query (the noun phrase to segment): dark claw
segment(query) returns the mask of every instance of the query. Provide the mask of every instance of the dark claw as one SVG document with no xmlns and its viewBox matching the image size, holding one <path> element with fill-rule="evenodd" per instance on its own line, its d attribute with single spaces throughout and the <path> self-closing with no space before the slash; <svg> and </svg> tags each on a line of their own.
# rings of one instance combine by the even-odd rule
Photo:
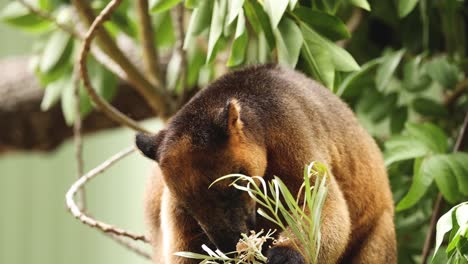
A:
<svg viewBox="0 0 468 264">
<path fill-rule="evenodd" d="M 267 253 L 267 264 L 304 264 L 306 263 L 304 257 L 297 251 L 291 248 L 287 247 L 274 247 L 270 249 L 269 249 Z"/>
</svg>

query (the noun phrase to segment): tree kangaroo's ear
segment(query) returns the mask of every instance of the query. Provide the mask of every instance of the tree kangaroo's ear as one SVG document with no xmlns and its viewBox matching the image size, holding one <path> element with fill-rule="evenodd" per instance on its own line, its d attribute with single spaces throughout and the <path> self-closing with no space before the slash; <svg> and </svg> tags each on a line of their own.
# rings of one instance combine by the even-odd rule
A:
<svg viewBox="0 0 468 264">
<path fill-rule="evenodd" d="M 161 131 L 154 135 L 139 133 L 136 136 L 136 145 L 142 153 L 143 154 L 147 157 L 156 161 L 159 162 L 159 148 L 162 141 L 163 140 L 166 133 L 166 130 L 161 130 Z"/>
<path fill-rule="evenodd" d="M 220 115 L 220 119 L 221 125 L 224 131 L 229 135 L 238 135 L 242 133 L 243 123 L 241 119 L 241 105 L 237 99 L 229 99 L 227 102 Z"/>
</svg>

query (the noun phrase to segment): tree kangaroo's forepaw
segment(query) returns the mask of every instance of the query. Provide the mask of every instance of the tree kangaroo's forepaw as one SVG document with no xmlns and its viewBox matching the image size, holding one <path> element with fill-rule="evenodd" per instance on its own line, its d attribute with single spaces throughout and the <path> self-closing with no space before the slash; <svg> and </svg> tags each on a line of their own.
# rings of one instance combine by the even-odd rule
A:
<svg viewBox="0 0 468 264">
<path fill-rule="evenodd" d="M 297 250 L 287 247 L 277 246 L 268 250 L 267 255 L 267 264 L 304 264 L 306 263 L 304 258 Z"/>
</svg>

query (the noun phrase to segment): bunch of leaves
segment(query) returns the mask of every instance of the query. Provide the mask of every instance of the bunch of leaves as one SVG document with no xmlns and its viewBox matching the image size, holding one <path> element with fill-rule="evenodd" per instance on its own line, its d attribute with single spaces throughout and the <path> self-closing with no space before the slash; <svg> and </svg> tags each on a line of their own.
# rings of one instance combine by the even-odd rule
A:
<svg viewBox="0 0 468 264">
<path fill-rule="evenodd" d="M 434 255 L 431 263 L 438 263 L 436 256 L 442 250 L 441 246 L 444 240 L 444 236 L 449 232 L 448 241 L 449 241 L 445 251 L 448 256 L 448 259 L 446 263 L 468 263 L 468 202 L 464 202 L 456 206 L 451 209 L 439 219 L 437 223 L 436 244 Z"/>
<path fill-rule="evenodd" d="M 181 257 L 201 260 L 201 264 L 211 264 L 222 263 L 227 264 L 231 263 L 242 264 L 259 264 L 266 263 L 267 259 L 261 252 L 263 244 L 269 240 L 274 240 L 273 234 L 276 232 L 269 230 L 265 235 L 263 229 L 259 232 L 251 231 L 250 235 L 242 233 L 235 252 L 223 253 L 219 249 L 213 250 L 204 244 L 203 243 L 202 248 L 208 255 L 189 252 L 176 252 L 175 255 Z M 230 255 L 235 255 L 231 257 Z"/>
<path fill-rule="evenodd" d="M 256 176 L 252 177 L 240 174 L 232 174 L 221 177 L 212 183 L 212 185 L 227 179 L 234 179 L 230 185 L 237 189 L 248 193 L 251 198 L 258 204 L 257 214 L 277 225 L 280 230 L 286 232 L 285 238 L 293 242 L 295 247 L 306 259 L 308 263 L 317 263 L 320 246 L 321 211 L 326 198 L 327 191 L 326 180 L 328 176 L 328 171 L 325 165 L 319 162 L 313 162 L 304 168 L 304 182 L 295 198 L 280 178 L 276 177 L 267 184 L 262 177 Z M 261 249 L 264 242 L 271 237 L 272 232 L 268 232 L 265 237 L 260 237 L 261 232 L 250 235 L 243 234 L 235 252 L 223 253 L 218 250 L 214 251 L 205 246 L 203 248 L 209 255 L 186 252 L 180 252 L 175 254 L 182 257 L 204 260 L 201 263 L 213 263 L 211 261 L 223 261 L 223 263 L 244 263 L 249 264 L 266 263 L 266 257 L 262 254 Z M 310 181 L 314 179 L 314 185 Z"/>
</svg>

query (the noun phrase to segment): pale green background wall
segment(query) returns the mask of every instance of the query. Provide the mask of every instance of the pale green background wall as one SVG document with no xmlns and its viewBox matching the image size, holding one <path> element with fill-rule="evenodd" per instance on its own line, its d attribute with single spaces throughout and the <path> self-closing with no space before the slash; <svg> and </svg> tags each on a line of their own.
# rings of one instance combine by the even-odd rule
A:
<svg viewBox="0 0 468 264">
<path fill-rule="evenodd" d="M 92 264 L 96 263 L 137 264 L 149 262 L 123 248 L 97 231 L 81 224 L 66 211 L 64 197 L 66 191 L 75 179 L 75 166 L 73 156 L 74 151 L 71 142 L 67 142 L 54 152 L 45 154 L 15 153 L 0 156 L 0 264 Z M 151 166 L 151 162 L 135 153 L 90 183 L 87 194 L 90 211 L 98 218 L 136 232 L 144 232 L 142 201 L 144 185 Z M 121 149 L 133 144 L 134 133 L 127 129 L 117 129 L 85 137 L 85 158 L 86 168 L 90 169 Z M 32 44 L 27 36 L 0 23 L 0 57 L 25 54 Z M 154 130 L 160 127 L 160 123 L 154 121 L 146 124 Z M 3 7 L 7 0 L 0 0 L 0 7 Z"/>
</svg>

